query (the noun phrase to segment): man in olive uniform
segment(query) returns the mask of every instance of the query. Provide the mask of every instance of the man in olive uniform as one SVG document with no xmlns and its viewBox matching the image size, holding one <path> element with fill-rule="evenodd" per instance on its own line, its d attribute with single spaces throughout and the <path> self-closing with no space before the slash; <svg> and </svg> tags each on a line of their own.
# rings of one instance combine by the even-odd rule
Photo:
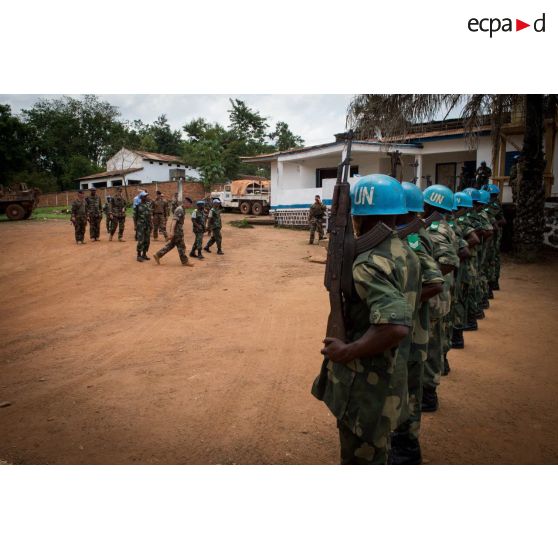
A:
<svg viewBox="0 0 558 558">
<path fill-rule="evenodd" d="M 492 176 L 492 172 L 491 168 L 487 166 L 485 161 L 482 161 L 480 165 L 477 169 L 475 179 L 477 188 L 481 187 L 489 182 L 489 178 Z"/>
<path fill-rule="evenodd" d="M 136 234 L 137 246 L 137 261 L 142 262 L 150 259 L 147 255 L 147 250 L 149 249 L 152 224 L 152 214 L 151 205 L 149 202 L 149 195 L 146 191 L 139 194 L 139 202 L 134 209 L 134 226 Z"/>
<path fill-rule="evenodd" d="M 347 340 L 326 338 L 321 352 L 325 357 L 320 374 L 313 384 L 312 394 L 325 403 L 337 420 L 340 442 L 342 464 L 387 464 L 390 432 L 399 415 L 397 399 L 390 397 L 390 382 L 394 372 L 399 343 L 410 333 L 413 311 L 405 296 L 406 259 L 402 241 L 394 230 L 396 215 L 407 214 L 403 189 L 398 181 L 386 175 L 369 175 L 361 178 L 351 189 L 351 209 L 357 237 L 356 256 L 352 268 L 355 296 L 346 304 Z"/>
<path fill-rule="evenodd" d="M 202 253 L 203 237 L 205 231 L 204 226 L 205 219 L 204 212 L 205 200 L 198 200 L 196 203 L 196 208 L 192 213 L 191 218 L 195 239 L 190 252 L 190 257 L 196 257 L 196 249 L 197 251 L 197 257 L 200 259 L 205 259 Z"/>
<path fill-rule="evenodd" d="M 456 239 L 455 234 L 445 219 L 445 215 L 451 214 L 453 207 L 453 194 L 450 189 L 442 185 L 432 185 L 424 190 L 425 214 L 425 222 L 428 226 L 427 230 L 433 245 L 433 257 L 437 262 L 444 277 L 444 289 L 441 293 L 430 299 L 430 322 L 427 359 L 424 366 L 424 379 L 421 412 L 435 412 L 438 408 L 438 399 L 436 391 L 444 369 L 444 358 L 443 351 L 445 334 L 444 323 L 444 318 L 450 310 L 451 304 L 451 291 L 455 272 L 459 267 L 459 258 L 456 251 Z"/>
<path fill-rule="evenodd" d="M 423 385 L 424 363 L 427 357 L 429 330 L 429 299 L 443 291 L 444 280 L 438 265 L 432 256 L 433 246 L 421 220 L 417 231 L 406 235 L 403 243 L 407 251 L 412 250 L 419 260 L 420 284 L 406 294 L 407 298 L 417 292 L 416 308 L 411 332 L 409 353 L 407 357 L 408 409 L 399 419 L 399 425 L 391 437 L 392 446 L 390 456 L 390 463 L 395 465 L 418 464 L 422 462 L 421 450 L 419 441 L 421 421 L 421 406 Z M 405 200 L 409 214 L 398 216 L 398 224 L 406 223 L 408 227 L 412 227 L 418 217 L 424 210 L 423 194 L 420 188 L 412 183 L 404 182 Z M 402 342 L 398 355 L 396 370 L 402 361 L 405 356 L 401 350 Z M 404 229 L 398 228 L 400 237 Z"/>
<path fill-rule="evenodd" d="M 80 189 L 77 193 L 77 198 L 72 202 L 71 211 L 71 221 L 75 229 L 75 236 L 76 244 L 85 244 L 84 238 L 87 221 L 87 214 L 84 196 L 84 192 Z"/>
<path fill-rule="evenodd" d="M 314 242 L 316 230 L 318 233 L 320 241 L 324 238 L 324 223 L 327 212 L 326 206 L 322 203 L 319 195 L 316 195 L 314 204 L 310 208 L 309 213 L 310 235 L 309 244 L 313 244 Z"/>
<path fill-rule="evenodd" d="M 173 198 L 170 205 L 170 212 L 173 216 L 175 211 L 180 204 L 179 200 L 178 199 L 178 193 L 174 193 Z"/>
<path fill-rule="evenodd" d="M 220 200 L 214 198 L 213 202 L 213 206 L 208 215 L 207 227 L 211 232 L 211 237 L 204 248 L 205 252 L 211 252 L 210 247 L 216 243 L 218 251 L 217 252 L 218 255 L 224 255 L 222 248 L 222 237 L 221 232 L 222 226 L 221 215 Z"/>
<path fill-rule="evenodd" d="M 117 186 L 116 195 L 111 200 L 109 207 L 110 229 L 109 231 L 110 235 L 109 239 L 111 242 L 118 226 L 118 240 L 124 243 L 123 234 L 125 225 L 126 213 L 126 201 L 122 195 L 122 188 Z"/>
<path fill-rule="evenodd" d="M 184 198 L 182 203 L 175 211 L 171 222 L 170 237 L 166 245 L 157 252 L 154 255 L 155 262 L 159 265 L 162 257 L 171 250 L 176 247 L 181 262 L 183 266 L 193 267 L 193 264 L 189 262 L 186 253 L 186 248 L 184 240 L 184 224 L 186 212 L 186 207 L 191 204 L 191 200 L 188 198 Z"/>
<path fill-rule="evenodd" d="M 153 236 L 154 240 L 158 240 L 158 233 L 161 232 L 166 240 L 168 241 L 167 231 L 165 226 L 168 209 L 168 202 L 164 198 L 161 192 L 157 190 L 155 199 L 152 203 L 153 219 Z"/>
<path fill-rule="evenodd" d="M 488 280 L 491 291 L 495 291 L 500 290 L 499 282 L 501 263 L 500 251 L 503 232 L 503 228 L 506 222 L 501 204 L 499 202 L 499 196 L 500 190 L 498 186 L 494 184 L 488 184 L 485 189 L 490 195 L 490 201 L 485 210 L 489 214 L 496 226 L 492 249 L 492 257 Z"/>
<path fill-rule="evenodd" d="M 87 217 L 90 227 L 90 238 L 94 241 L 99 241 L 100 237 L 100 225 L 102 218 L 102 204 L 99 196 L 97 196 L 95 187 L 92 186 L 90 196 L 85 199 Z"/>
<path fill-rule="evenodd" d="M 106 229 L 108 234 L 109 233 L 110 235 L 110 231 L 111 219 L 109 215 L 109 208 L 111 201 L 111 196 L 106 196 L 106 201 L 104 205 L 102 210 L 105 215 Z"/>
</svg>

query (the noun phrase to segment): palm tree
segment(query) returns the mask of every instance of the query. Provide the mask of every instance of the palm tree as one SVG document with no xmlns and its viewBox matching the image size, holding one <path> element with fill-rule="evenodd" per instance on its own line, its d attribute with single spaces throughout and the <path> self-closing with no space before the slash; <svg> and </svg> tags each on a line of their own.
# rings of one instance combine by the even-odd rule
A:
<svg viewBox="0 0 558 558">
<path fill-rule="evenodd" d="M 445 114 L 444 120 L 453 112 L 459 111 L 469 142 L 475 144 L 479 127 L 490 124 L 493 143 L 493 161 L 497 160 L 500 149 L 502 128 L 512 113 L 522 115 L 524 128 L 524 138 L 518 164 L 518 181 L 519 193 L 514 224 L 514 249 L 517 257 L 523 261 L 532 261 L 538 257 L 543 244 L 545 191 L 543 178 L 545 166 L 543 138 L 545 112 L 554 118 L 556 113 L 556 95 L 492 95 L 486 94 L 458 95 L 454 94 L 420 95 L 405 94 L 385 95 L 363 94 L 354 97 L 348 109 L 348 123 L 360 138 L 393 138 L 404 139 L 410 131 L 417 132 L 420 126 Z"/>
</svg>

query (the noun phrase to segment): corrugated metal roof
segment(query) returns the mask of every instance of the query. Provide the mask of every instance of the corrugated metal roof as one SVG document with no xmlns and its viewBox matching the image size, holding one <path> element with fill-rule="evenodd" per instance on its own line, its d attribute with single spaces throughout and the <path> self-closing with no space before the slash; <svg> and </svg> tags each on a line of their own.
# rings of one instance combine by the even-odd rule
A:
<svg viewBox="0 0 558 558">
<path fill-rule="evenodd" d="M 185 164 L 183 160 L 178 157 L 174 155 L 170 155 L 158 153 L 144 151 L 138 150 L 131 150 L 135 153 L 139 155 L 144 159 L 160 162 L 173 162 L 183 164 Z"/>
<path fill-rule="evenodd" d="M 143 167 L 139 167 L 135 168 L 131 168 L 122 170 L 106 171 L 86 176 L 78 178 L 77 180 L 84 180 L 96 178 L 105 178 L 116 176 L 121 176 L 129 174 L 138 171 L 143 170 Z"/>
</svg>

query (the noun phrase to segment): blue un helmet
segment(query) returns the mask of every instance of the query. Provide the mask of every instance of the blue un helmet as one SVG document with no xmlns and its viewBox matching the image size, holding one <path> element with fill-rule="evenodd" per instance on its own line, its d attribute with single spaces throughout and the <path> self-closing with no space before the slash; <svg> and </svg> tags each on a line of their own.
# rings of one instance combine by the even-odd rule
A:
<svg viewBox="0 0 558 558">
<path fill-rule="evenodd" d="M 471 208 L 473 207 L 473 201 L 470 195 L 463 191 L 464 192 L 458 192 L 454 194 L 454 210 L 460 207 Z"/>
<path fill-rule="evenodd" d="M 486 185 L 481 189 L 488 191 L 491 195 L 500 193 L 500 189 L 499 188 L 496 184 L 490 183 Z"/>
<path fill-rule="evenodd" d="M 416 184 L 409 182 L 404 182 L 400 185 L 402 185 L 404 191 L 406 206 L 408 211 L 417 212 L 424 212 L 424 202 L 422 190 Z"/>
<path fill-rule="evenodd" d="M 196 205 L 201 207 L 205 206 L 205 200 L 198 200 L 197 202 L 196 200 Z"/>
<path fill-rule="evenodd" d="M 351 202 L 351 215 L 356 216 L 389 215 L 399 215 L 408 213 L 405 203 L 405 196 L 403 188 L 398 180 L 392 177 L 380 174 L 372 174 L 360 178 L 356 183 L 352 185 L 350 192 Z"/>
<path fill-rule="evenodd" d="M 484 190 L 480 190 L 480 198 L 479 203 L 483 204 L 485 205 L 490 203 L 490 195 L 488 191 Z"/>
<path fill-rule="evenodd" d="M 463 189 L 463 193 L 467 194 L 472 198 L 473 202 L 480 202 L 481 200 L 481 194 L 479 189 L 469 187 L 464 190 Z"/>
<path fill-rule="evenodd" d="M 449 211 L 453 211 L 453 192 L 446 186 L 436 184 L 428 187 L 424 191 L 424 202 L 432 206 L 440 208 Z"/>
</svg>

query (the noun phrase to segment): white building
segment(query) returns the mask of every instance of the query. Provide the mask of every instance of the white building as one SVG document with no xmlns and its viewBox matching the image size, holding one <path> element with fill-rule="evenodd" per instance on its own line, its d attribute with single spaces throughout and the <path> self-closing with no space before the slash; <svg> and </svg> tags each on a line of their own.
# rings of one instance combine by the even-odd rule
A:
<svg viewBox="0 0 558 558">
<path fill-rule="evenodd" d="M 177 180 L 181 177 L 185 180 L 199 180 L 201 175 L 198 169 L 193 168 L 176 156 L 123 148 L 107 161 L 107 171 L 79 178 L 80 189 L 111 187 L 117 186 L 157 182 L 167 182 L 171 180 Z"/>
<path fill-rule="evenodd" d="M 521 148 L 523 139 L 521 126 L 508 124 L 504 129 L 502 143 L 496 162 L 492 158 L 492 142 L 489 125 L 479 129 L 476 144 L 471 144 L 459 120 L 426 124 L 421 132 L 407 135 L 404 143 L 384 143 L 377 141 L 353 141 L 352 147 L 350 183 L 354 183 L 361 176 L 374 173 L 391 174 L 391 153 L 399 150 L 401 163 L 397 168 L 397 178 L 402 181 L 411 181 L 417 176 L 417 184 L 424 189 L 429 184 L 443 184 L 455 189 L 459 182 L 463 167 L 469 176 L 474 176 L 475 170 L 483 160 L 492 168 L 493 181 L 501 186 L 503 193 L 503 202 L 511 202 L 511 189 L 507 186 L 509 173 L 515 156 Z M 278 224 L 291 225 L 307 225 L 307 210 L 313 202 L 315 195 L 320 195 L 326 205 L 330 206 L 337 173 L 337 167 L 343 157 L 344 141 L 335 141 L 325 144 L 243 158 L 245 162 L 271 165 L 271 209 Z M 545 134 L 545 148 L 549 153 L 545 178 L 547 197 L 558 196 L 558 186 L 553 181 L 558 172 L 558 163 L 556 133 L 552 127 L 552 132 Z"/>
</svg>

